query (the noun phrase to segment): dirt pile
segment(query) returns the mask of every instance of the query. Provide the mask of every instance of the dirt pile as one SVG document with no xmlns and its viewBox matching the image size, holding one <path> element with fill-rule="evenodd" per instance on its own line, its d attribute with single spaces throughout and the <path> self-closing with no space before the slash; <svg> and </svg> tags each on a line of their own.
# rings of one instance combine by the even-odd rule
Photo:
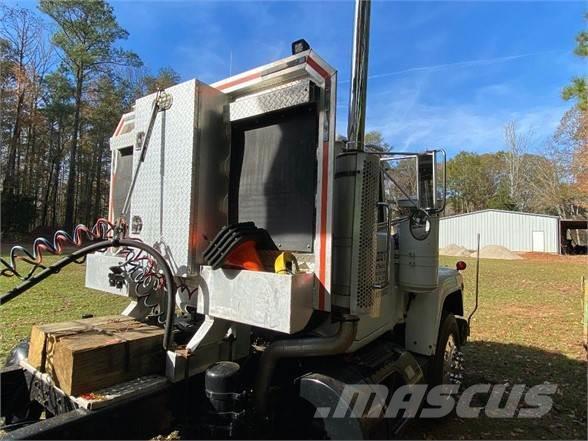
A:
<svg viewBox="0 0 588 441">
<path fill-rule="evenodd" d="M 488 245 L 480 249 L 480 258 L 500 259 L 507 260 L 518 260 L 523 258 L 516 253 L 511 251 L 505 247 L 497 245 Z M 451 244 L 439 249 L 439 255 L 461 257 L 470 257 L 477 258 L 477 252 L 455 244 Z"/>
<path fill-rule="evenodd" d="M 472 251 L 469 250 L 461 246 L 455 244 L 451 244 L 447 246 L 439 249 L 439 254 L 447 256 L 466 257 L 470 255 Z"/>
<path fill-rule="evenodd" d="M 505 247 L 497 245 L 488 245 L 480 249 L 480 258 L 500 259 L 507 260 L 518 260 L 523 258 Z M 470 257 L 476 257 L 477 252 L 475 251 L 470 254 Z"/>
</svg>

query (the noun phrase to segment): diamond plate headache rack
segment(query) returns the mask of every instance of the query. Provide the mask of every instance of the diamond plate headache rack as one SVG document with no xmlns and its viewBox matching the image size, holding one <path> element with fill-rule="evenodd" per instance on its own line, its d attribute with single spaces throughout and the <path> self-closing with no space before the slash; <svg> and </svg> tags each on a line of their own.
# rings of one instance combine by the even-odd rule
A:
<svg viewBox="0 0 588 441">
<path fill-rule="evenodd" d="M 256 95 L 251 95 L 238 99 L 230 104 L 230 121 L 235 121 L 251 117 L 270 112 L 316 101 L 319 93 L 318 86 L 308 79 L 292 82 L 272 88 Z"/>
</svg>

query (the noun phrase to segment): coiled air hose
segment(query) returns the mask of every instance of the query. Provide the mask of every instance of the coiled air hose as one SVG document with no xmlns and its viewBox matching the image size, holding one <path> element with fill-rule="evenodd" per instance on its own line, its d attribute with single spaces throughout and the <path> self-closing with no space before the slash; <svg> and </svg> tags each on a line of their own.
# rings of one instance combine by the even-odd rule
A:
<svg viewBox="0 0 588 441">
<path fill-rule="evenodd" d="M 0 262 L 4 268 L 0 272 L 1 276 L 10 277 L 15 276 L 22 280 L 26 280 L 32 277 L 35 272 L 40 268 L 47 268 L 43 264 L 43 255 L 45 251 L 54 255 L 62 255 L 64 244 L 69 244 L 79 248 L 83 245 L 84 237 L 90 241 L 103 240 L 107 240 L 115 228 L 109 221 L 101 217 L 91 229 L 82 224 L 75 227 L 72 235 L 63 230 L 57 230 L 53 236 L 53 242 L 41 236 L 33 241 L 32 252 L 19 245 L 12 247 L 9 256 L 9 262 L 0 257 Z M 33 266 L 26 275 L 21 275 L 17 268 L 17 261 L 23 261 Z"/>
<path fill-rule="evenodd" d="M 127 251 L 126 256 L 126 260 L 115 266 L 110 268 L 110 270 L 117 273 L 126 275 L 134 284 L 134 294 L 138 301 L 142 302 L 145 307 L 151 309 L 150 317 L 155 317 L 159 324 L 165 324 L 165 311 L 162 307 L 156 314 L 154 309 L 159 306 L 158 302 L 152 303 L 148 302 L 152 291 L 157 291 L 165 286 L 165 281 L 162 275 L 156 271 L 157 267 L 156 263 L 153 258 L 148 255 L 143 256 L 143 251 L 139 250 L 130 250 L 126 247 L 123 251 Z"/>
<path fill-rule="evenodd" d="M 163 276 L 165 281 L 166 299 L 166 317 L 164 329 L 164 333 L 163 346 L 165 350 L 171 349 L 172 341 L 172 336 L 175 307 L 175 299 L 176 285 L 170 268 L 168 264 L 158 251 L 152 247 L 136 240 L 120 239 L 115 238 L 92 243 L 68 255 L 51 265 L 46 267 L 43 271 L 25 280 L 20 284 L 0 297 L 0 305 L 3 305 L 39 283 L 51 275 L 58 273 L 61 269 L 70 264 L 77 261 L 92 252 L 106 249 L 110 247 L 124 247 L 140 249 L 151 255 L 157 263 L 159 269 L 163 272 Z"/>
</svg>

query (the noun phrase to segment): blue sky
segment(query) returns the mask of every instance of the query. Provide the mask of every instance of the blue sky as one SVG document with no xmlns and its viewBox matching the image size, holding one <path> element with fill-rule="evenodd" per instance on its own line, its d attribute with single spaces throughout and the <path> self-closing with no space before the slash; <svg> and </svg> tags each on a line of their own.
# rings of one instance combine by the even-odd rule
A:
<svg viewBox="0 0 588 441">
<path fill-rule="evenodd" d="M 582 16 L 588 9 L 585 2 L 539 2 L 535 1 L 479 2 L 475 1 L 421 2 L 375 1 L 372 8 L 367 127 L 383 132 L 387 141 L 398 149 L 446 147 L 452 155 L 461 149 L 482 152 L 503 149 L 503 125 L 510 120 L 516 120 L 522 129 L 534 131 L 535 146 L 538 150 L 556 127 L 563 113 L 572 104 L 561 101 L 560 92 L 572 76 L 586 73 L 586 64 L 572 54 L 576 34 L 586 26 Z M 302 37 L 339 72 L 337 119 L 337 133 L 346 133 L 346 127 L 353 13 L 353 1 L 212 2 L 214 1 L 111 1 L 120 24 L 131 33 L 124 46 L 137 52 L 152 71 L 167 65 L 178 71 L 184 79 L 196 78 L 211 82 L 288 55 L 292 41 Z"/>
</svg>

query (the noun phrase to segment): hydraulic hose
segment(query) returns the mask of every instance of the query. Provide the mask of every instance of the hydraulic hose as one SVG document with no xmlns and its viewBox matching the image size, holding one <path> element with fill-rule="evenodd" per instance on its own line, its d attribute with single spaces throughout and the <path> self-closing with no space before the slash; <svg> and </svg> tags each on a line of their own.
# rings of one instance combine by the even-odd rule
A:
<svg viewBox="0 0 588 441">
<path fill-rule="evenodd" d="M 140 249 L 151 255 L 155 260 L 159 268 L 163 273 L 166 286 L 167 301 L 166 302 L 166 318 L 164 332 L 163 346 L 166 351 L 171 347 L 174 315 L 175 309 L 175 301 L 176 285 L 170 267 L 161 254 L 154 248 L 139 241 L 126 239 L 112 239 L 93 243 L 86 246 L 61 259 L 34 276 L 20 284 L 0 297 L 0 305 L 4 304 L 36 285 L 51 275 L 57 273 L 63 268 L 92 252 L 105 249 L 112 247 L 116 248 L 121 246 Z"/>
<path fill-rule="evenodd" d="M 326 337 L 301 338 L 286 340 L 279 340 L 274 342 L 264 350 L 259 363 L 259 370 L 257 375 L 254 394 L 258 412 L 262 415 L 267 415 L 267 398 L 273 374 L 276 366 L 279 360 L 285 358 L 299 358 L 335 355 L 345 352 L 351 345 L 356 337 L 358 317 L 351 315 L 344 315 L 341 320 L 339 329 L 335 335 Z"/>
</svg>

